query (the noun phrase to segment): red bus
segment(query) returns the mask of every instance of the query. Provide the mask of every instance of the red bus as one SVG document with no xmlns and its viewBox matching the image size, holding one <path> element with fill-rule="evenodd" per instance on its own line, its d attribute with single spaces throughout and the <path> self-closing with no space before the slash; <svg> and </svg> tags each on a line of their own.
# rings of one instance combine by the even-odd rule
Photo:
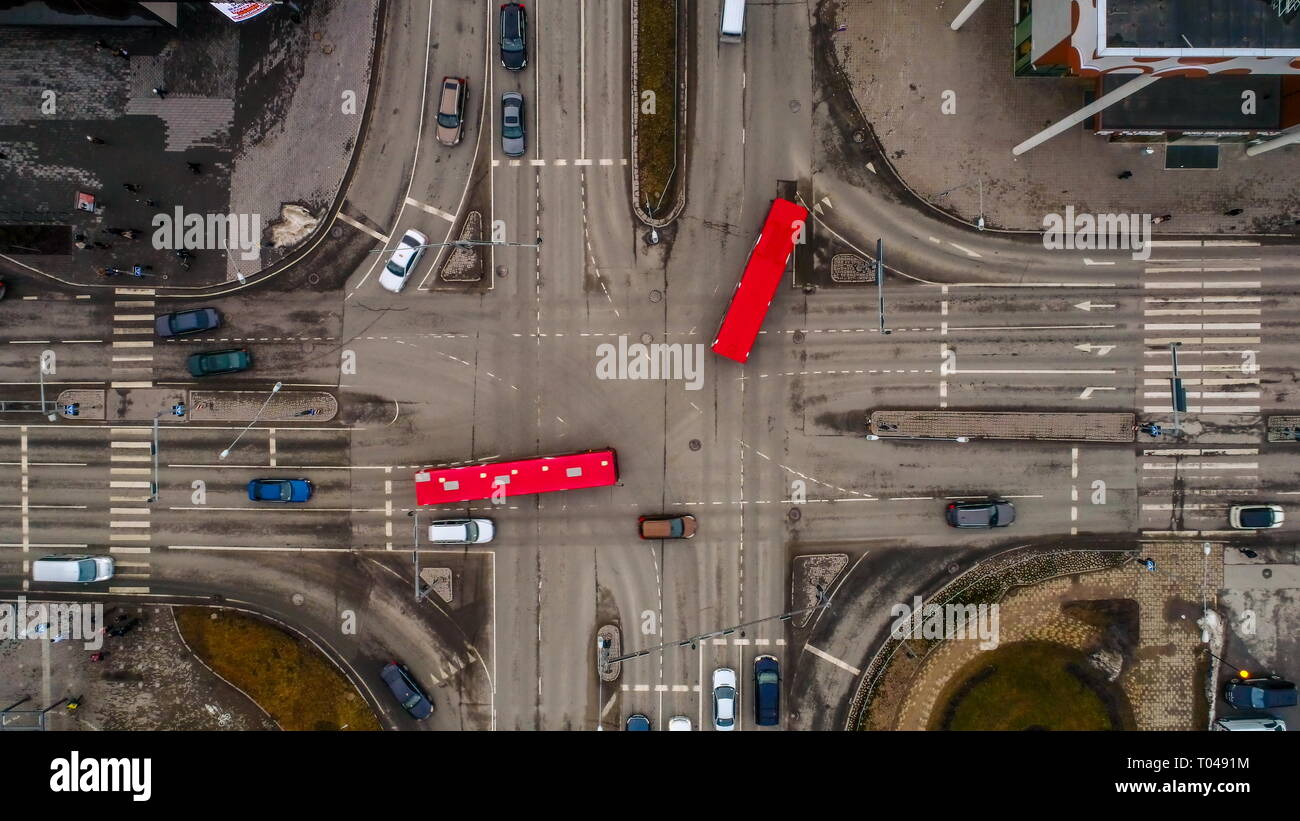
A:
<svg viewBox="0 0 1300 821">
<path fill-rule="evenodd" d="M 422 506 L 490 499 L 496 487 L 503 486 L 508 497 L 546 492 L 608 486 L 618 482 L 616 452 L 612 449 L 601 450 L 512 461 L 497 462 L 442 468 L 429 468 L 417 472 L 414 477 L 417 505 Z"/>
<path fill-rule="evenodd" d="M 778 287 L 794 247 L 796 237 L 802 235 L 808 211 L 796 203 L 778 198 L 773 201 L 758 239 L 754 246 L 711 347 L 715 353 L 741 363 L 746 362 Z"/>
</svg>

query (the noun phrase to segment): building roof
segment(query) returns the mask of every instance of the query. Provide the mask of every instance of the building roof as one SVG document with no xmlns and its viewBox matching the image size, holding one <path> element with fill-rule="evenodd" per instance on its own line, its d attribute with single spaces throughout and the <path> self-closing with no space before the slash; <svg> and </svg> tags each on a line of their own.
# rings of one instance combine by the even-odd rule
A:
<svg viewBox="0 0 1300 821">
<path fill-rule="evenodd" d="M 1274 75 L 1212 75 L 1207 77 L 1168 77 L 1109 106 L 1100 116 L 1101 128 L 1108 130 L 1153 129 L 1196 130 L 1271 131 L 1279 128 L 1281 116 L 1281 77 Z M 1107 74 L 1102 79 L 1102 92 L 1107 93 L 1134 79 L 1139 75 Z M 1243 92 L 1254 91 L 1256 107 L 1255 114 L 1242 114 Z"/>
<path fill-rule="evenodd" d="M 1300 49 L 1300 16 L 1292 15 L 1290 22 L 1282 19 L 1267 0 L 1165 0 L 1157 3 L 1150 0 L 1105 0 L 1105 48 L 1211 49 L 1216 48 L 1249 49 Z"/>
</svg>

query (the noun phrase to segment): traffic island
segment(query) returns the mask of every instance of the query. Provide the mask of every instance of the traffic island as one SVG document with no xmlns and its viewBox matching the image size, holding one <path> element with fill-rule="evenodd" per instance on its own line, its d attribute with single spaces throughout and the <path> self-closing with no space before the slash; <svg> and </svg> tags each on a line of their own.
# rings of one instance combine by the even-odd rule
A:
<svg viewBox="0 0 1300 821">
<path fill-rule="evenodd" d="M 869 438 L 882 439 L 971 441 L 977 439 L 1110 442 L 1130 443 L 1136 440 L 1135 414 L 1128 413 L 1041 413 L 896 410 L 871 412 L 868 419 Z"/>
<path fill-rule="evenodd" d="M 631 0 L 632 53 L 631 68 L 631 113 L 632 195 L 634 212 L 641 221 L 652 227 L 663 227 L 675 220 L 685 205 L 687 52 L 684 33 L 689 27 L 681 23 L 682 10 L 679 0 Z"/>
<path fill-rule="evenodd" d="M 246 422 L 256 419 L 261 422 L 328 422 L 338 414 L 338 402 L 332 394 L 322 391 L 281 391 L 273 394 L 267 391 L 190 391 L 189 417 L 196 422 Z"/>
</svg>

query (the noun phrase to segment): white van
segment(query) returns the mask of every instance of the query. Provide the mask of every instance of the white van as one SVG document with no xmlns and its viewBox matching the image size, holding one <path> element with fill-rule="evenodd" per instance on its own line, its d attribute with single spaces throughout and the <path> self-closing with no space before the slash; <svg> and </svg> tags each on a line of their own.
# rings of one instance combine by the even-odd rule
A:
<svg viewBox="0 0 1300 821">
<path fill-rule="evenodd" d="M 57 554 L 42 557 L 32 562 L 32 580 L 37 582 L 88 583 L 111 579 L 114 574 L 114 558 L 105 556 Z"/>
<path fill-rule="evenodd" d="M 1216 729 L 1231 731 L 1286 731 L 1287 727 L 1284 721 L 1273 716 L 1264 715 L 1252 717 L 1224 717 L 1216 720 Z"/>
<path fill-rule="evenodd" d="M 741 42 L 744 34 L 745 20 L 745 0 L 723 0 L 720 28 L 720 42 Z"/>
</svg>

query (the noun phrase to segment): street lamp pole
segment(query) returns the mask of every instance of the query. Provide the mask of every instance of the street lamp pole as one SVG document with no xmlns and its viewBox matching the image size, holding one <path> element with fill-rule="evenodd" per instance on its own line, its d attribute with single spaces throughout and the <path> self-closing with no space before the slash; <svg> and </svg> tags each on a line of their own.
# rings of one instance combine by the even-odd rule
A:
<svg viewBox="0 0 1300 821">
<path fill-rule="evenodd" d="M 1172 377 L 1170 381 L 1173 413 L 1173 429 L 1176 433 L 1180 431 L 1179 411 L 1186 412 L 1186 394 L 1178 371 L 1177 350 L 1182 342 L 1174 341 L 1169 344 L 1172 361 Z"/>
<path fill-rule="evenodd" d="M 877 242 L 876 255 L 876 276 L 878 295 L 879 330 L 882 335 L 887 335 L 892 332 L 885 327 L 885 314 L 883 284 L 885 273 L 885 268 L 883 259 L 884 251 L 883 238 L 879 238 Z"/>
<path fill-rule="evenodd" d="M 160 410 L 153 418 L 153 441 L 152 446 L 153 468 L 152 480 L 150 486 L 151 493 L 148 501 L 152 504 L 156 502 L 158 498 L 159 488 L 159 418 L 162 412 Z"/>
<path fill-rule="evenodd" d="M 38 362 L 38 379 L 40 386 L 40 399 L 41 413 L 46 415 L 47 420 L 51 422 L 57 421 L 57 411 L 46 413 L 47 408 L 44 384 L 43 378 L 44 374 L 44 358 L 42 357 Z"/>
<path fill-rule="evenodd" d="M 281 382 L 277 382 L 273 387 L 270 394 L 253 418 L 239 434 L 231 444 L 219 454 L 219 458 L 224 460 L 250 428 L 255 424 L 270 402 L 283 386 Z"/>
<path fill-rule="evenodd" d="M 877 441 L 883 439 L 900 439 L 913 440 L 936 441 L 951 441 L 961 443 L 966 443 L 970 441 L 970 437 L 965 436 L 949 437 L 930 437 L 908 436 L 898 436 L 882 437 L 876 434 L 866 434 L 864 438 L 870 441 Z"/>
</svg>

